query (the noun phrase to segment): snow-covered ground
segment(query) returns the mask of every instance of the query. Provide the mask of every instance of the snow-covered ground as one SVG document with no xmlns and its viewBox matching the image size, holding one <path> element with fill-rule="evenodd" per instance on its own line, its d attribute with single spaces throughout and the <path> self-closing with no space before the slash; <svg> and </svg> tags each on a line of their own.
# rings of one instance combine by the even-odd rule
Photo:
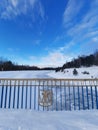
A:
<svg viewBox="0 0 98 130">
<path fill-rule="evenodd" d="M 86 67 L 76 68 L 77 72 L 78 70 L 78 75 L 74 76 L 73 73 L 74 68 L 69 69 L 65 69 L 63 72 L 59 72 L 51 71 L 52 70 L 48 71 L 1 71 L 0 74 L 0 78 L 66 78 L 64 79 L 69 78 L 77 78 L 75 79 L 80 78 L 98 78 L 98 66 L 94 66 L 92 67 L 88 67 L 88 68 Z M 87 72 L 89 72 L 89 74 L 84 74 L 82 73 L 86 71 Z"/>
<path fill-rule="evenodd" d="M 98 130 L 98 111 L 85 111 L 63 112 L 41 112 L 26 110 L 0 110 L 0 130 Z"/>
<path fill-rule="evenodd" d="M 66 79 L 71 78 L 73 79 L 74 78 L 78 79 L 76 78 L 83 78 L 81 79 L 86 78 L 98 78 L 98 67 L 94 66 L 92 67 L 90 67 L 86 68 L 88 67 L 83 68 L 85 67 L 77 68 L 76 69 L 78 73 L 75 77 L 73 74 L 73 72 L 74 68 L 68 69 L 66 69 L 62 72 L 54 72 L 54 71 L 50 73 L 48 73 L 48 75 L 53 77 L 54 78 L 68 78 Z M 90 74 L 83 74 L 84 71 L 85 73 L 85 71 L 89 73 Z"/>
<path fill-rule="evenodd" d="M 98 111 L 96 110 L 88 110 L 82 111 L 84 110 L 78 111 L 63 111 L 59 112 L 53 111 L 46 111 L 44 112 L 40 111 L 26 110 L 22 109 L 24 110 L 17 109 L 19 110 L 13 109 L 0 109 L 0 130 L 98 130 Z M 83 68 L 77 69 L 78 73 L 78 75 L 77 76 L 73 76 L 73 69 L 67 69 L 63 71 L 65 72 L 57 72 L 57 73 L 54 71 L 16 71 L 0 72 L 0 78 L 98 78 L 98 67 L 91 67 L 89 68 Z M 89 72 L 89 74 L 83 74 L 84 70 L 85 71 Z"/>
<path fill-rule="evenodd" d="M 52 77 L 47 75 L 53 72 L 51 71 L 1 71 L 0 74 L 0 78 L 50 78 Z"/>
</svg>

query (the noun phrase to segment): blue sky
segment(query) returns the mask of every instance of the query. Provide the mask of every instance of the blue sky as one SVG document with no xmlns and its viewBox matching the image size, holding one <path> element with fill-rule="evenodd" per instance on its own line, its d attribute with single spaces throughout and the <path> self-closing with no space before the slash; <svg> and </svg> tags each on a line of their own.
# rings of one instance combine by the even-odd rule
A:
<svg viewBox="0 0 98 130">
<path fill-rule="evenodd" d="M 4 57 L 15 62 L 19 64 L 25 64 L 43 66 L 60 66 L 64 64 L 65 62 L 70 60 L 78 56 L 78 55 L 82 55 L 84 54 L 86 55 L 95 52 L 98 48 L 98 0 L 0 0 L 0 57 Z"/>
</svg>

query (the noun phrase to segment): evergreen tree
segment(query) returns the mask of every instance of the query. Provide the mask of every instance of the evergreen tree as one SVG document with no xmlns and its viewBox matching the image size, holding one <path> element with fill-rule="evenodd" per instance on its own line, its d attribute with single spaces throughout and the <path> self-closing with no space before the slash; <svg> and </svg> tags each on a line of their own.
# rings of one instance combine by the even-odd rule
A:
<svg viewBox="0 0 98 130">
<path fill-rule="evenodd" d="M 73 75 L 78 75 L 78 72 L 75 68 L 73 71 Z"/>
</svg>

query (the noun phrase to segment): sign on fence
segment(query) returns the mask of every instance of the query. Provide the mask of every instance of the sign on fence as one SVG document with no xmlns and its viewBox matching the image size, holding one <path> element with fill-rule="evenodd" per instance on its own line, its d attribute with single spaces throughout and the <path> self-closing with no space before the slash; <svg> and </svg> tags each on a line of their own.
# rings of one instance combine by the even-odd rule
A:
<svg viewBox="0 0 98 130">
<path fill-rule="evenodd" d="M 53 92 L 50 90 L 40 90 L 39 93 L 39 105 L 46 107 L 53 105 L 52 104 L 53 96 Z"/>
</svg>

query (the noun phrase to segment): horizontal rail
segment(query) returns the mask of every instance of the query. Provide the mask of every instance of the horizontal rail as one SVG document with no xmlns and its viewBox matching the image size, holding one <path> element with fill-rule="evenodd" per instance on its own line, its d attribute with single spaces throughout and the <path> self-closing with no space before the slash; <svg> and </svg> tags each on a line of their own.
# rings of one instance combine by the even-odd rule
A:
<svg viewBox="0 0 98 130">
<path fill-rule="evenodd" d="M 29 81 L 27 80 L 32 81 L 47 81 L 51 80 L 54 81 L 52 80 L 56 81 L 60 80 L 58 81 L 96 81 L 94 80 L 98 81 L 98 78 L 93 78 L 95 79 L 91 78 L 87 78 L 83 79 L 82 78 L 78 79 L 73 79 L 67 78 L 69 79 L 65 79 L 59 78 L 61 79 L 53 78 L 0 78 L 0 80 L 14 80 L 14 81 L 16 80 L 21 81 L 22 80 Z"/>
<path fill-rule="evenodd" d="M 49 86 L 54 86 L 58 87 L 56 86 L 62 86 L 60 87 L 64 86 L 66 87 L 67 86 L 71 86 L 69 87 L 73 86 L 71 87 L 76 86 L 89 86 L 89 85 L 93 86 L 98 85 L 98 79 L 13 79 L 7 78 L 3 79 L 5 78 L 0 78 L 0 86 L 4 85 L 9 86 L 9 85 L 12 86 L 14 85 L 19 86 L 23 85 L 30 86 L 44 86 L 42 85 Z"/>
<path fill-rule="evenodd" d="M 4 78 L 0 78 L 0 108 L 4 108 L 23 109 L 29 109 L 45 111 L 46 110 L 57 110 L 55 111 L 62 110 L 77 110 L 94 109 L 98 109 L 98 79 L 40 79 L 36 78 L 32 79 L 20 79 Z"/>
</svg>

